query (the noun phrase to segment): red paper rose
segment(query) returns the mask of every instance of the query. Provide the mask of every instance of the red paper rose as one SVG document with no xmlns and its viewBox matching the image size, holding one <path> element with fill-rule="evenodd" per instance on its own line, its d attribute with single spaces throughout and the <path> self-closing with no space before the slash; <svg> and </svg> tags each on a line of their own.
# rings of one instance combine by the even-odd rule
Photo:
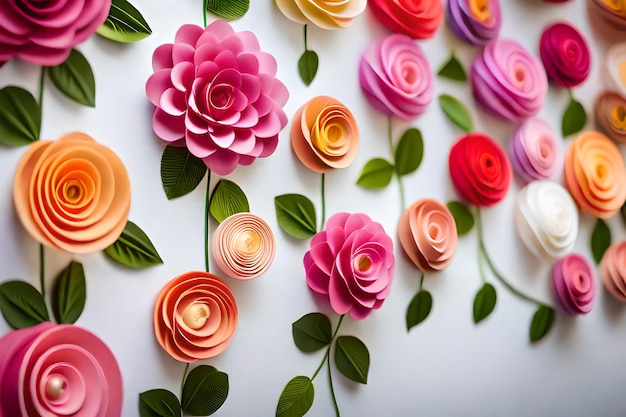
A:
<svg viewBox="0 0 626 417">
<path fill-rule="evenodd" d="M 442 2 L 439 0 L 369 0 L 368 5 L 375 16 L 377 20 L 394 32 L 404 34 L 415 39 L 425 39 L 433 37 L 442 22 L 444 15 Z"/>
<path fill-rule="evenodd" d="M 575 27 L 568 23 L 564 22 L 560 22 L 552 25 L 545 29 L 541 37 L 540 44 L 540 56 L 549 78 L 558 85 L 568 88 L 575 87 L 585 81 L 590 71 L 590 53 L 588 45 L 584 37 Z"/>
</svg>

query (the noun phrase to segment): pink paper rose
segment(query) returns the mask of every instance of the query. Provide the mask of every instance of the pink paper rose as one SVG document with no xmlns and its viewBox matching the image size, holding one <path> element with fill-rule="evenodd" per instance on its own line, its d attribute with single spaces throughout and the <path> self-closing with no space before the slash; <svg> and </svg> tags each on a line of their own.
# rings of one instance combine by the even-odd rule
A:
<svg viewBox="0 0 626 417">
<path fill-rule="evenodd" d="M 600 263 L 599 268 L 604 286 L 609 293 L 618 300 L 622 302 L 626 302 L 626 240 L 621 242 L 611 245 L 604 254 Z"/>
<path fill-rule="evenodd" d="M 544 120 L 537 118 L 531 118 L 524 121 L 515 131 L 509 143 L 509 153 L 513 169 L 525 182 L 530 182 L 536 180 L 547 179 L 556 174 L 562 163 L 562 159 L 559 141 L 548 124 Z"/>
<path fill-rule="evenodd" d="M 73 47 L 84 41 L 98 29 L 105 21 L 111 7 L 111 0 L 82 0 L 78 1 L 58 0 L 39 1 L 35 0 L 5 0 L 0 7 L 0 64 L 15 57 L 34 64 L 45 66 L 55 66 L 64 62 L 68 57 Z"/>
<path fill-rule="evenodd" d="M 46 321 L 36 326 L 13 331 L 0 338 L 0 417 L 68 416 L 117 417 L 121 415 L 123 396 L 122 377 L 116 360 L 109 348 L 95 335 L 86 330 L 74 325 L 56 325 Z"/>
<path fill-rule="evenodd" d="M 500 31 L 502 21 L 500 4 L 500 0 L 448 0 L 448 23 L 453 33 L 460 39 L 473 45 L 483 45 L 492 39 L 497 38 Z"/>
<path fill-rule="evenodd" d="M 361 58 L 359 66 L 359 79 L 361 87 L 370 103 L 379 110 L 390 116 L 396 116 L 408 120 L 415 118 L 424 112 L 432 100 L 434 87 L 434 78 L 428 61 L 418 44 L 406 35 L 392 34 L 368 47 Z"/>
<path fill-rule="evenodd" d="M 177 32 L 174 43 L 161 45 L 153 52 L 153 72 L 146 84 L 147 97 L 156 107 L 153 116 L 153 129 L 156 135 L 166 141 L 186 146 L 191 153 L 204 161 L 208 168 L 221 175 L 226 175 L 234 171 L 238 164 L 249 165 L 258 157 L 267 157 L 275 151 L 278 143 L 278 133 L 287 125 L 287 117 L 282 109 L 289 96 L 287 89 L 276 77 L 277 61 L 269 54 L 261 51 L 256 36 L 250 31 L 237 32 L 224 20 L 216 20 L 204 29 L 195 25 L 183 25 Z"/>
<path fill-rule="evenodd" d="M 559 303 L 566 312 L 573 315 L 578 314 L 587 314 L 592 310 L 594 301 L 595 291 L 595 282 L 592 268 L 588 261 L 580 255 L 576 254 L 569 254 L 555 263 L 552 269 L 552 278 L 556 296 Z"/>
<path fill-rule="evenodd" d="M 311 248 L 304 256 L 307 283 L 314 292 L 328 296 L 331 308 L 339 315 L 349 313 L 353 319 L 364 319 L 375 309 L 379 309 L 390 292 L 394 274 L 394 262 L 393 241 L 386 233 L 380 223 L 372 221 L 367 215 L 360 213 L 355 214 L 337 213 L 328 219 L 325 230 L 319 232 L 311 239 Z"/>
<path fill-rule="evenodd" d="M 433 37 L 440 25 L 443 19 L 443 8 L 441 0 L 368 0 L 369 9 L 370 8 L 377 20 L 394 32 L 404 34 L 415 39 L 425 39 Z"/>
<path fill-rule="evenodd" d="M 580 31 L 570 24 L 565 22 L 559 22 L 553 24 L 546 28 L 542 34 L 540 41 L 540 56 L 549 78 L 555 83 L 563 87 L 570 88 L 577 86 L 584 82 L 588 76 L 590 71 L 590 51 L 587 43 Z"/>
</svg>

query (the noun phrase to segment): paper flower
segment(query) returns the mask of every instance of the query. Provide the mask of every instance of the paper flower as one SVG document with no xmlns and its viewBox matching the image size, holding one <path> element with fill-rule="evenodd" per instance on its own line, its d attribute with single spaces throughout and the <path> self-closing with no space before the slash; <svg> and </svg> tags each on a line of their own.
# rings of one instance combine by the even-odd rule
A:
<svg viewBox="0 0 626 417">
<path fill-rule="evenodd" d="M 298 23 L 305 24 L 312 23 L 321 28 L 330 30 L 348 27 L 352 24 L 353 20 L 365 10 L 367 4 L 367 0 L 344 0 L 340 1 L 332 0 L 309 0 L 305 1 L 293 0 L 276 0 L 276 4 L 281 12 L 289 19 Z"/>
<path fill-rule="evenodd" d="M 604 69 L 605 73 L 605 78 L 610 89 L 617 91 L 622 95 L 626 96 L 626 42 L 622 42 L 613 45 L 607 50 Z"/>
<path fill-rule="evenodd" d="M 552 272 L 552 278 L 557 300 L 563 309 L 568 313 L 573 315 L 589 313 L 593 308 L 595 292 L 595 284 L 593 271 L 591 266 L 585 258 L 577 254 L 569 254 L 558 261 L 553 265 Z"/>
<path fill-rule="evenodd" d="M 482 133 L 471 133 L 462 136 L 450 149 L 449 158 L 449 168 L 453 185 L 463 198 L 472 204 L 478 207 L 492 206 L 501 201 L 506 195 L 510 187 L 512 176 L 512 170 L 511 165 L 504 151 L 493 139 Z"/>
<path fill-rule="evenodd" d="M 369 0 L 368 4 L 370 9 L 378 21 L 394 32 L 406 35 L 416 39 L 425 39 L 433 37 L 440 25 L 443 19 L 443 8 L 441 0 L 414 0 L 410 1 L 402 0 Z"/>
<path fill-rule="evenodd" d="M 605 251 L 599 266 L 600 274 L 602 278 L 603 284 L 607 291 L 618 300 L 622 302 L 626 302 L 626 241 L 622 241 L 612 245 Z"/>
<path fill-rule="evenodd" d="M 19 218 L 25 228 L 34 239 L 47 246 L 73 253 L 90 253 L 102 250 L 116 241 L 125 227 L 130 207 L 130 181 L 126 170 L 121 160 L 112 150 L 95 142 L 93 138 L 83 133 L 69 133 L 55 141 L 43 140 L 34 142 L 23 155 L 17 167 L 14 182 L 14 203 Z"/>
<path fill-rule="evenodd" d="M 549 26 L 543 31 L 540 41 L 540 56 L 548 76 L 556 84 L 566 88 L 571 88 L 579 85 L 585 81 L 589 74 L 591 57 L 589 47 L 586 40 L 579 30 L 570 24 L 565 22 L 558 22 Z"/>
<path fill-rule="evenodd" d="M 432 100 L 434 91 L 434 78 L 428 60 L 418 44 L 406 35 L 392 34 L 370 45 L 365 51 L 360 60 L 359 69 L 359 77 L 360 85 L 370 103 L 379 110 L 389 116 L 395 116 L 408 120 L 415 118 L 424 112 Z"/>
<path fill-rule="evenodd" d="M 522 241 L 532 254 L 541 259 L 555 260 L 560 258 L 572 251 L 578 234 L 578 211 L 572 198 L 565 188 L 554 182 L 541 180 L 529 183 L 518 193 L 514 214 L 514 223 L 519 236 Z"/>
<path fill-rule="evenodd" d="M 415 202 L 401 215 L 398 226 L 398 237 L 404 251 L 416 267 L 422 271 L 433 271 L 445 269 L 453 259 L 458 241 L 456 223 L 450 211 L 445 205 L 434 199 L 426 198 Z"/>
<path fill-rule="evenodd" d="M 538 113 L 543 104 L 547 90 L 547 77 L 544 69 L 540 62 L 535 58 L 520 44 L 515 40 L 497 38 L 487 43 L 483 50 L 474 60 L 471 67 L 470 75 L 474 96 L 491 113 L 507 120 L 517 122 L 534 115 Z"/>
<path fill-rule="evenodd" d="M 375 309 L 379 309 L 390 292 L 394 276 L 394 266 L 395 260 L 392 240 L 386 233 L 380 223 L 372 221 L 367 215 L 360 213 L 353 214 L 337 213 L 328 219 L 325 230 L 318 232 L 311 240 L 310 250 L 305 253 L 304 262 L 307 283 L 311 290 L 317 293 L 328 296 L 331 308 L 339 315 L 349 313 L 353 319 L 364 319 Z"/>
<path fill-rule="evenodd" d="M 47 66 L 55 66 L 64 62 L 68 57 L 73 47 L 89 38 L 105 21 L 111 7 L 111 0 L 85 0 L 81 1 L 53 0 L 42 1 L 24 0 L 4 1 L 0 13 L 0 63 L 16 58 L 38 65 Z"/>
<path fill-rule="evenodd" d="M 36 326 L 10 332 L 0 339 L 0 417 L 67 416 L 86 416 L 119 417 L 122 411 L 123 391 L 121 373 L 116 360 L 109 348 L 96 336 L 90 332 L 75 325 L 56 325 L 46 321 Z"/>
<path fill-rule="evenodd" d="M 621 154 L 617 146 L 601 133 L 593 131 L 587 131 L 578 136 L 570 145 L 565 155 L 564 174 L 565 185 L 576 202 L 582 210 L 593 216 L 605 219 L 609 218 L 617 213 L 626 200 L 626 171 Z"/>
<path fill-rule="evenodd" d="M 612 91 L 604 91 L 595 98 L 594 110 L 596 121 L 602 131 L 610 138 L 619 143 L 626 143 L 626 97 Z"/>
<path fill-rule="evenodd" d="M 509 143 L 509 153 L 513 169 L 526 183 L 535 180 L 547 179 L 556 174 L 561 165 L 560 144 L 550 127 L 544 120 L 534 117 L 526 120 L 516 129 Z"/>
<path fill-rule="evenodd" d="M 498 37 L 502 21 L 500 4 L 500 0 L 448 0 L 448 9 L 447 20 L 451 30 L 458 38 L 472 45 L 483 45 L 489 41 Z"/>
<path fill-rule="evenodd" d="M 153 116 L 153 130 L 156 135 L 166 141 L 184 144 L 192 154 L 203 160 L 207 167 L 220 175 L 231 174 L 238 165 L 250 165 L 256 158 L 269 156 L 275 151 L 278 141 L 278 133 L 287 125 L 287 117 L 282 109 L 289 96 L 287 89 L 276 77 L 277 61 L 269 54 L 261 51 L 256 37 L 251 31 L 235 32 L 229 24 L 222 20 L 216 20 L 204 29 L 195 25 L 184 25 L 178 29 L 174 43 L 161 45 L 154 51 L 152 63 L 154 72 L 147 81 L 146 90 L 150 102 L 156 106 Z"/>
<path fill-rule="evenodd" d="M 603 22 L 604 22 L 619 30 L 626 30 L 626 3 L 621 0 L 588 0 L 589 6 L 589 12 L 595 14 L 601 18 Z"/>
<path fill-rule="evenodd" d="M 175 277 L 162 288 L 157 297 L 154 310 L 154 329 L 157 341 L 166 352 L 176 360 L 189 363 L 214 357 L 224 351 L 231 342 L 237 325 L 238 311 L 235 298 L 229 287 L 215 275 L 201 271 L 191 271 Z"/>
<path fill-rule="evenodd" d="M 213 235 L 211 245 L 211 254 L 218 267 L 231 278 L 244 280 L 256 278 L 264 273 L 272 264 L 275 253 L 275 240 L 270 226 L 262 219 L 254 214 L 241 212 L 230 216 L 220 223 Z"/>
<path fill-rule="evenodd" d="M 350 165 L 356 157 L 359 147 L 359 133 L 355 118 L 348 108 L 341 102 L 331 97 L 325 96 L 317 96 L 310 100 L 298 109 L 293 118 L 291 130 L 291 143 L 293 151 L 301 162 L 308 168 L 315 172 L 322 173 L 337 168 L 344 168 Z"/>
</svg>

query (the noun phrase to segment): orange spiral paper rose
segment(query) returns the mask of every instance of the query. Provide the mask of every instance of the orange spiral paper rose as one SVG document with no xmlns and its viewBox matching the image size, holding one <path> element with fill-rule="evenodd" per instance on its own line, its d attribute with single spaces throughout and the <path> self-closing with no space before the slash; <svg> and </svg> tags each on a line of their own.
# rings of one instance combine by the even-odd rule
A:
<svg viewBox="0 0 626 417">
<path fill-rule="evenodd" d="M 90 253 L 104 249 L 116 241 L 125 227 L 130 207 L 130 181 L 123 163 L 115 153 L 105 146 L 96 143 L 93 138 L 83 133 L 70 133 L 54 141 L 37 141 L 30 146 L 18 164 L 14 182 L 14 201 L 17 213 L 23 225 L 33 238 L 47 246 L 73 253 Z"/>
<path fill-rule="evenodd" d="M 612 245 L 605 252 L 599 265 L 600 272 L 604 286 L 608 292 L 618 300 L 622 302 L 626 302 L 626 241 L 622 241 Z"/>
<path fill-rule="evenodd" d="M 612 139 L 620 143 L 626 143 L 626 98 L 616 92 L 607 90 L 598 95 L 595 102 L 594 109 L 596 120 L 601 130 Z"/>
</svg>

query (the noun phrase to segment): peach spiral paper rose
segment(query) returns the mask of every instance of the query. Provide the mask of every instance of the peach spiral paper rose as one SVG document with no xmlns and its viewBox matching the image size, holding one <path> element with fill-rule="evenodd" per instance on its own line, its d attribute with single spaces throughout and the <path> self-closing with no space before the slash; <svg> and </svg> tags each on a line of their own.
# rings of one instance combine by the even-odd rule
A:
<svg viewBox="0 0 626 417">
<path fill-rule="evenodd" d="M 529 118 L 522 123 L 515 131 L 509 143 L 509 153 L 513 169 L 524 181 L 529 182 L 536 180 L 547 179 L 556 174 L 561 165 L 562 159 L 560 149 L 560 144 L 549 125 L 544 120 L 537 118 Z"/>
<path fill-rule="evenodd" d="M 109 348 L 96 336 L 83 328 L 73 325 L 58 325 L 48 322 L 44 322 L 35 326 L 13 331 L 0 338 L 0 417 L 68 416 L 83 417 L 121 417 L 123 397 L 122 377 L 116 360 Z"/>
<path fill-rule="evenodd" d="M 454 257 L 458 240 L 455 221 L 449 209 L 443 204 L 436 200 L 427 198 L 416 201 L 401 215 L 398 227 L 399 240 L 404 251 L 416 267 L 424 272 L 442 270 L 448 266 Z"/>
<path fill-rule="evenodd" d="M 164 286 L 157 296 L 154 312 L 154 329 L 157 341 L 168 354 L 178 361 L 189 363 L 214 357 L 224 351 L 230 344 L 237 326 L 238 312 L 236 301 L 234 295 L 228 286 L 215 275 L 201 271 L 191 271 L 174 278 Z"/>
<path fill-rule="evenodd" d="M 619 301 L 626 302 L 626 240 L 621 242 L 611 245 L 605 252 L 600 263 L 599 268 L 603 283 L 606 290 Z"/>
<path fill-rule="evenodd" d="M 552 272 L 552 279 L 557 300 L 563 309 L 568 313 L 573 315 L 578 314 L 587 314 L 592 310 L 594 302 L 595 290 L 595 282 L 592 268 L 588 261 L 580 255 L 576 254 L 569 254 L 558 261 L 553 265 Z"/>
<path fill-rule="evenodd" d="M 273 262 L 276 246 L 274 236 L 270 227 L 264 220 L 254 214 L 242 212 L 229 216 L 220 223 L 213 235 L 211 245 L 211 254 L 218 267 L 231 278 L 244 280 L 256 278 L 266 272 Z"/>
<path fill-rule="evenodd" d="M 321 28 L 329 30 L 344 28 L 348 27 L 352 24 L 353 20 L 365 10 L 367 4 L 367 0 L 294 0 L 275 0 L 279 9 L 288 19 L 303 24 L 312 23 Z"/>
<path fill-rule="evenodd" d="M 394 32 L 406 35 L 416 39 L 425 39 L 433 37 L 439 28 L 444 16 L 442 3 L 441 0 L 369 0 L 368 3 L 370 9 L 378 21 Z"/>
<path fill-rule="evenodd" d="M 606 54 L 604 70 L 605 70 L 605 77 L 610 89 L 614 90 L 620 93 L 621 95 L 626 96 L 626 42 L 622 42 L 613 45 L 607 50 Z"/>
<path fill-rule="evenodd" d="M 600 17 L 603 22 L 607 23 L 616 29 L 623 31 L 626 31 L 626 2 L 623 0 L 587 0 L 590 6 L 589 11 Z"/>
<path fill-rule="evenodd" d="M 14 183 L 14 203 L 18 216 L 25 228 L 34 239 L 47 246 L 73 253 L 90 253 L 102 250 L 116 241 L 125 227 L 130 207 L 130 181 L 126 170 L 121 160 L 112 150 L 95 142 L 93 138 L 83 133 L 69 133 L 55 141 L 45 140 L 34 142 L 25 153 L 17 166 Z"/>
<path fill-rule="evenodd" d="M 573 198 L 583 211 L 593 216 L 605 219 L 609 218 L 617 213 L 626 200 L 626 170 L 622 156 L 616 145 L 601 133 L 594 131 L 587 131 L 578 136 L 571 144 L 566 152 L 564 168 L 565 185 Z"/>
<path fill-rule="evenodd" d="M 359 148 L 359 133 L 355 118 L 348 108 L 338 100 L 327 96 L 317 96 L 307 102 L 297 110 L 293 118 L 291 130 L 291 142 L 292 148 L 297 157 L 307 168 L 319 173 L 323 173 L 332 169 L 348 167 L 355 159 Z"/>
<path fill-rule="evenodd" d="M 602 131 L 610 138 L 619 143 L 626 143 L 626 97 L 612 91 L 605 91 L 597 95 L 594 106 L 594 110 L 596 121 Z"/>
<path fill-rule="evenodd" d="M 550 80 L 558 85 L 567 88 L 571 88 L 579 85 L 583 83 L 589 75 L 591 64 L 591 56 L 588 44 L 582 33 L 574 26 L 566 22 L 558 22 L 549 26 L 543 31 L 540 41 L 540 56 L 545 69 Z"/>
<path fill-rule="evenodd" d="M 451 30 L 458 38 L 472 45 L 483 45 L 489 41 L 498 37 L 502 22 L 501 9 L 499 0 L 448 0 L 448 22 Z"/>
</svg>

